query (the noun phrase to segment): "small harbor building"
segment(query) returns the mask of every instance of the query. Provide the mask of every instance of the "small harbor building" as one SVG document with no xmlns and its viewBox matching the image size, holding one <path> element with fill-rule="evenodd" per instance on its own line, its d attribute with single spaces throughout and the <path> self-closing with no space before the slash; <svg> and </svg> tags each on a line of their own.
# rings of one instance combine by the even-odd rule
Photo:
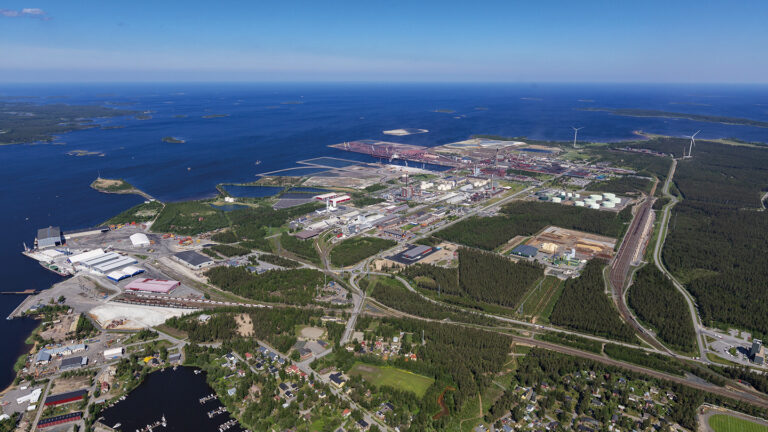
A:
<svg viewBox="0 0 768 432">
<path fill-rule="evenodd" d="M 62 235 L 60 227 L 48 226 L 50 227 L 39 229 L 37 233 L 37 247 L 40 248 L 53 247 L 62 245 L 63 243 Z"/>
<path fill-rule="evenodd" d="M 133 233 L 129 238 L 131 242 L 133 247 L 146 247 L 150 245 L 150 241 L 146 235 L 142 233 Z"/>
</svg>

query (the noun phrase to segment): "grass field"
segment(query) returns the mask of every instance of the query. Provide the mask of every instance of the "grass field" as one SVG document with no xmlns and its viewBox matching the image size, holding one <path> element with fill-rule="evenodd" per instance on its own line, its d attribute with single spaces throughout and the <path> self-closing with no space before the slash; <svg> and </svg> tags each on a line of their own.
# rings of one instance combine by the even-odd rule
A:
<svg viewBox="0 0 768 432">
<path fill-rule="evenodd" d="M 709 426 L 716 432 L 768 432 L 768 427 L 738 418 L 722 414 L 717 414 L 709 417 Z"/>
<path fill-rule="evenodd" d="M 534 285 L 531 292 L 529 292 L 522 306 L 523 311 L 523 315 L 530 316 L 536 316 L 541 314 L 550 301 L 552 297 L 556 292 L 562 280 L 552 276 L 548 276 L 539 284 Z"/>
<path fill-rule="evenodd" d="M 426 391 L 432 384 L 434 380 L 430 378 L 392 367 L 382 367 L 356 362 L 349 372 L 348 375 L 359 375 L 366 381 L 376 386 L 387 386 L 413 392 L 420 398 L 423 397 Z"/>
</svg>

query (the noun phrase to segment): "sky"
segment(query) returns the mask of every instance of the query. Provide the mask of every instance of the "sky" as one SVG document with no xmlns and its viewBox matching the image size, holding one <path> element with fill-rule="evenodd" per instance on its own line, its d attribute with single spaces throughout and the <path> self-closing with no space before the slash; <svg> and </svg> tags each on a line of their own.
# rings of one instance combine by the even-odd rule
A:
<svg viewBox="0 0 768 432">
<path fill-rule="evenodd" d="M 0 0 L 0 82 L 268 81 L 509 82 L 768 83 L 768 1 L 664 0 L 620 1 L 535 1 L 327 0 L 176 1 Z"/>
</svg>

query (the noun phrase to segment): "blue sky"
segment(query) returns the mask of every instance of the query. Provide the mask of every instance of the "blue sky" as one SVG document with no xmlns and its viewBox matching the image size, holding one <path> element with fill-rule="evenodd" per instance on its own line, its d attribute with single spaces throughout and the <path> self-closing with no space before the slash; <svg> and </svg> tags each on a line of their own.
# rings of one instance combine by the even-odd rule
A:
<svg viewBox="0 0 768 432">
<path fill-rule="evenodd" d="M 743 83 L 768 82 L 768 1 L 513 1 L 386 1 L 302 1 L 296 0 L 204 2 L 194 1 L 48 1 L 27 0 L 0 2 L 0 82 L 46 81 L 482 81 L 523 82 L 716 82 Z"/>
</svg>

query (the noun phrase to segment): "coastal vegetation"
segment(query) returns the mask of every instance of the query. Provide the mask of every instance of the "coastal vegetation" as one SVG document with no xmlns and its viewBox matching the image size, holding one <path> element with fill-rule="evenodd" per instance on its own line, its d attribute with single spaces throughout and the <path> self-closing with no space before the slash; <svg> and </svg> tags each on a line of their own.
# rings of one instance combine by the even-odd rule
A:
<svg viewBox="0 0 768 432">
<path fill-rule="evenodd" d="M 652 117 L 667 118 L 684 119 L 703 122 L 716 123 L 757 127 L 768 128 L 768 122 L 743 118 L 713 115 L 685 113 L 657 110 L 633 108 L 603 108 L 591 107 L 589 108 L 581 108 L 582 111 L 597 111 L 608 112 L 615 115 L 634 117 Z"/>
<path fill-rule="evenodd" d="M 333 248 L 329 255 L 330 260 L 333 265 L 339 267 L 344 267 L 349 266 L 389 248 L 395 246 L 397 242 L 390 240 L 373 237 L 355 237 L 350 239 L 344 240 Z"/>
<path fill-rule="evenodd" d="M 99 177 L 95 181 L 91 183 L 91 187 L 101 192 L 114 193 L 129 191 L 134 189 L 134 186 L 122 179 L 108 179 Z"/>
<path fill-rule="evenodd" d="M 57 135 L 73 131 L 99 127 L 93 122 L 93 118 L 112 117 L 131 115 L 133 111 L 122 110 L 93 105 L 38 104 L 25 102 L 0 101 L 0 145 L 42 142 L 52 142 Z"/>
<path fill-rule="evenodd" d="M 135 222 L 138 223 L 147 222 L 153 220 L 159 213 L 163 207 L 163 204 L 157 201 L 150 201 L 148 202 L 142 203 L 128 209 L 114 216 L 105 222 L 107 224 L 123 224 Z"/>
</svg>

